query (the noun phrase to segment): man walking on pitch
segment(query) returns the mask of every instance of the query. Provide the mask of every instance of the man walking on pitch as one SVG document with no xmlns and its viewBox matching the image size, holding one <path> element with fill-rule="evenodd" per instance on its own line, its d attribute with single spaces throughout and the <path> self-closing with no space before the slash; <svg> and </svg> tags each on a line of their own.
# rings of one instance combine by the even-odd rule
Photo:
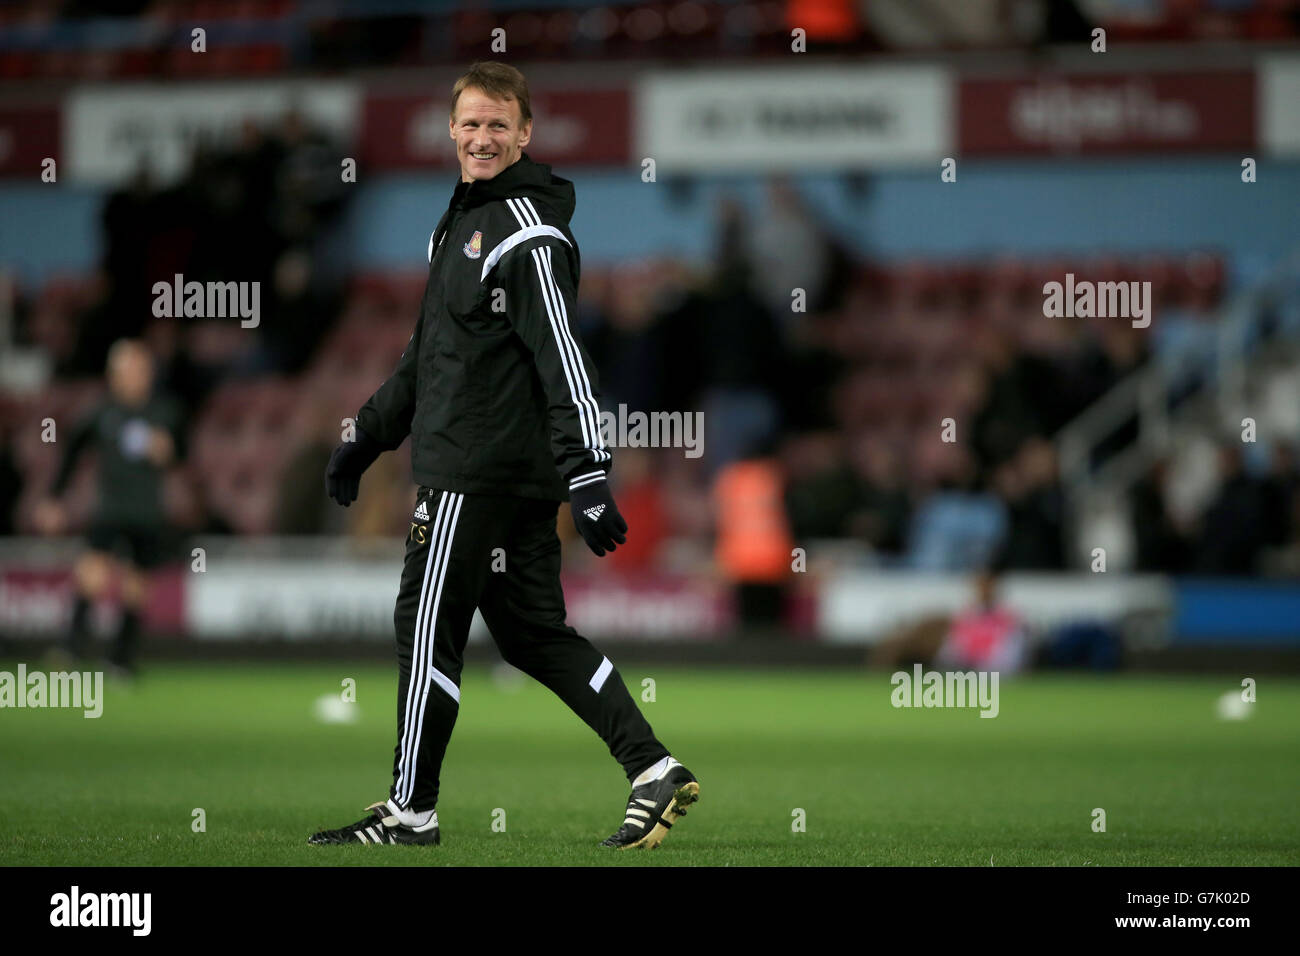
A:
<svg viewBox="0 0 1300 956">
<path fill-rule="evenodd" d="M 656 738 L 611 662 L 566 623 L 556 523 L 557 503 L 569 498 L 577 529 L 597 556 L 625 542 L 626 527 L 606 483 L 612 456 L 602 440 L 595 371 L 572 326 L 580 267 L 578 247 L 568 225 L 575 205 L 574 185 L 522 152 L 533 132 L 528 89 L 522 73 L 504 63 L 475 63 L 453 86 L 449 127 L 462 171 L 450 203 L 428 244 L 429 275 L 416 328 L 392 375 L 359 410 L 354 439 L 338 446 L 325 473 L 328 494 L 345 507 L 357 498 L 361 475 L 377 456 L 411 436 L 416 499 L 395 615 L 400 674 L 393 779 L 388 799 L 371 805 L 364 820 L 311 836 L 309 843 L 439 843 L 439 772 L 459 709 L 462 657 L 474 610 L 479 608 L 505 660 L 549 687 L 603 739 L 633 785 L 622 826 L 602 844 L 620 848 L 656 846 L 699 795 L 698 781 Z"/>
</svg>

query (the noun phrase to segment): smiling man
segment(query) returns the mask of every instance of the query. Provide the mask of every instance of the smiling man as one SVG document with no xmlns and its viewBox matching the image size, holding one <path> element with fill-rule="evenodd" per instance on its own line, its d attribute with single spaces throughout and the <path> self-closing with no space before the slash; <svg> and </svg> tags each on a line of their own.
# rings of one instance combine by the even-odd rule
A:
<svg viewBox="0 0 1300 956">
<path fill-rule="evenodd" d="M 332 457 L 325 477 L 328 494 L 345 507 L 357 498 L 360 476 L 379 454 L 411 438 L 414 479 L 419 487 L 409 531 L 395 618 L 399 662 L 398 735 L 389 797 L 366 808 L 371 815 L 346 827 L 316 833 L 309 843 L 439 844 L 438 801 L 441 763 L 458 714 L 463 653 L 474 611 L 479 609 L 505 659 L 552 690 L 601 737 L 633 786 L 622 825 L 603 845 L 621 848 L 656 846 L 699 795 L 699 783 L 656 738 L 609 659 L 566 623 L 555 518 L 559 501 L 569 500 L 577 529 L 598 557 L 624 543 L 627 529 L 606 483 L 613 456 L 601 437 L 596 374 L 573 324 L 580 269 L 578 246 L 568 226 L 575 206 L 574 185 L 524 153 L 533 127 L 524 75 L 504 63 L 476 63 L 453 87 L 449 125 L 462 173 L 447 209 L 428 243 L 429 272 L 420 318 L 394 373 L 360 409 L 354 441 L 344 441 Z"/>
<path fill-rule="evenodd" d="M 521 117 L 517 102 L 499 100 L 471 87 L 462 92 L 458 101 L 459 116 L 453 115 L 449 120 L 451 135 L 456 144 L 463 182 L 490 179 L 518 161 L 523 155 L 522 150 L 531 140 L 532 121 Z"/>
</svg>

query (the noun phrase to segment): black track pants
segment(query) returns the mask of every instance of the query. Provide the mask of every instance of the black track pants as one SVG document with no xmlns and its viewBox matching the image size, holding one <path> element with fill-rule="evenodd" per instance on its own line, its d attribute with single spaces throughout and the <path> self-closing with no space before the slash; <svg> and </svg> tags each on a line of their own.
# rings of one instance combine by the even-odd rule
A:
<svg viewBox="0 0 1300 956">
<path fill-rule="evenodd" d="M 475 609 L 479 608 L 505 660 L 551 689 L 603 739 L 629 779 L 668 754 L 637 707 L 617 670 L 601 652 L 567 624 L 560 579 L 560 546 L 556 531 L 557 502 L 506 496 L 462 494 L 421 487 L 407 541 L 405 562 L 395 614 L 400 679 L 397 706 L 398 743 L 395 749 L 392 800 L 403 808 L 422 811 L 436 807 L 441 764 L 458 714 L 463 653 Z"/>
</svg>

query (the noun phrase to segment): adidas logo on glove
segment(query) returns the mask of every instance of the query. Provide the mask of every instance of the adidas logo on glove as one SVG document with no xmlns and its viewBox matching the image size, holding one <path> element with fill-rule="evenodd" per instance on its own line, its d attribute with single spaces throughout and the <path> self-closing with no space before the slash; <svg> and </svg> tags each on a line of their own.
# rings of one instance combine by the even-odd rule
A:
<svg viewBox="0 0 1300 956">
<path fill-rule="evenodd" d="M 583 513 L 592 520 L 594 521 L 598 520 L 605 509 L 604 503 L 596 506 L 586 509 Z"/>
</svg>

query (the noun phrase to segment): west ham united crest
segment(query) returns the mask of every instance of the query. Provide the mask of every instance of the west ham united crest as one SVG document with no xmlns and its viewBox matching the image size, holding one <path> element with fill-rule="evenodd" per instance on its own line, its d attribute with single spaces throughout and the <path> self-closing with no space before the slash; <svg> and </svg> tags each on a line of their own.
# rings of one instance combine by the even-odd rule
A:
<svg viewBox="0 0 1300 956">
<path fill-rule="evenodd" d="M 471 259 L 478 259 L 481 255 L 482 235 L 481 231 L 476 230 L 470 240 L 463 247 L 464 254 Z"/>
</svg>

